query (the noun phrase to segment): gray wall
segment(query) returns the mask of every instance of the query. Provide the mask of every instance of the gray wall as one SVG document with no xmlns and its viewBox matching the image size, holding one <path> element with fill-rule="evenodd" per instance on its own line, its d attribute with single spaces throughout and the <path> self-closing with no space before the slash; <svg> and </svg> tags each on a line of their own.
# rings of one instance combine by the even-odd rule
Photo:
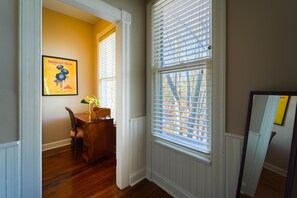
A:
<svg viewBox="0 0 297 198">
<path fill-rule="evenodd" d="M 296 64 L 297 28 L 296 24 L 297 14 L 297 1 L 289 0 L 278 1 L 264 0 L 258 1 L 240 0 L 227 0 L 227 86 L 226 131 L 232 133 L 244 135 L 244 131 L 247 113 L 249 92 L 253 90 L 297 90 L 297 68 Z"/>
<path fill-rule="evenodd" d="M 135 118 L 145 116 L 145 101 L 146 103 L 145 86 L 146 81 L 145 74 L 145 67 L 146 63 L 145 56 L 146 50 L 145 39 L 146 35 L 145 28 L 146 24 L 145 23 L 146 9 L 145 4 L 145 0 L 103 0 L 113 6 L 124 10 L 128 12 L 132 15 L 131 30 L 131 74 L 130 78 L 131 82 L 131 89 L 132 95 L 130 96 L 131 100 L 131 118 Z"/>
<path fill-rule="evenodd" d="M 0 3 L 0 60 L 0 102 L 0 143 L 4 143 L 14 141 L 19 139 L 18 110 L 18 102 L 19 98 L 18 93 L 18 0 L 1 0 Z"/>
</svg>

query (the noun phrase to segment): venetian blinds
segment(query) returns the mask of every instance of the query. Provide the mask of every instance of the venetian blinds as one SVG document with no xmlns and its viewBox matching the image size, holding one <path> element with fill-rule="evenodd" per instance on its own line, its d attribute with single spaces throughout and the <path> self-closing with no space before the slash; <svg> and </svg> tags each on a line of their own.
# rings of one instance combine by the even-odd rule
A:
<svg viewBox="0 0 297 198">
<path fill-rule="evenodd" d="M 157 67 L 166 67 L 183 63 L 193 62 L 201 59 L 210 58 L 211 32 L 211 5 L 210 0 L 164 0 L 166 1 L 159 0 L 153 7 L 153 41 L 154 65 Z"/>
<path fill-rule="evenodd" d="M 160 0 L 155 3 L 152 10 L 153 58 L 154 87 L 153 100 L 153 135 L 160 138 L 185 147 L 206 153 L 210 153 L 211 133 L 211 68 L 209 62 L 211 55 L 211 4 L 210 0 Z"/>
<path fill-rule="evenodd" d="M 113 32 L 106 37 L 99 41 L 99 73 L 100 101 L 100 105 L 103 107 L 107 107 L 111 109 L 111 117 L 115 119 L 116 117 L 116 58 L 116 53 L 115 55 L 116 49 L 116 34 L 117 33 Z"/>
</svg>

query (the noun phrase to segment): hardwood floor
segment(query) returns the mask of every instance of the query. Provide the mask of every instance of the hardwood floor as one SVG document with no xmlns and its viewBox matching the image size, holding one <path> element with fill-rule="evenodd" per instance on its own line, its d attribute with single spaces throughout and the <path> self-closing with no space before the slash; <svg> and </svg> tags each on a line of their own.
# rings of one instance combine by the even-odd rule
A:
<svg viewBox="0 0 297 198">
<path fill-rule="evenodd" d="M 69 145 L 55 149 L 43 152 L 43 157 L 42 155 L 43 163 L 42 168 L 43 172 L 43 176 L 42 180 L 43 184 L 43 197 L 53 197 L 57 198 L 62 197 L 71 197 L 75 198 L 84 197 L 123 197 L 136 198 L 141 197 L 164 198 L 171 197 L 170 195 L 153 183 L 145 179 L 133 187 L 129 187 L 121 191 L 116 185 L 116 174 L 115 157 L 105 158 L 101 159 L 91 166 L 87 166 L 79 156 L 75 161 Z"/>
<path fill-rule="evenodd" d="M 265 197 L 274 198 L 283 198 L 284 196 L 286 181 L 286 177 L 271 171 L 267 169 L 263 168 L 262 171 L 259 182 L 257 190 L 255 196 L 255 198 L 267 198 Z"/>
</svg>

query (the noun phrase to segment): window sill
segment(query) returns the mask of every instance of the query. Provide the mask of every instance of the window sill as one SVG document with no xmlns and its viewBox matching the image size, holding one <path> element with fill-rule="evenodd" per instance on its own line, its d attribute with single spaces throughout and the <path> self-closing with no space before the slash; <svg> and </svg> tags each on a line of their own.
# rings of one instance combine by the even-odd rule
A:
<svg viewBox="0 0 297 198">
<path fill-rule="evenodd" d="M 197 151 L 192 150 L 187 148 L 170 142 L 162 139 L 155 136 L 154 135 L 152 141 L 155 143 L 162 145 L 166 147 L 184 154 L 188 156 L 205 164 L 210 166 L 211 164 L 211 160 L 209 155 L 203 154 Z"/>
</svg>

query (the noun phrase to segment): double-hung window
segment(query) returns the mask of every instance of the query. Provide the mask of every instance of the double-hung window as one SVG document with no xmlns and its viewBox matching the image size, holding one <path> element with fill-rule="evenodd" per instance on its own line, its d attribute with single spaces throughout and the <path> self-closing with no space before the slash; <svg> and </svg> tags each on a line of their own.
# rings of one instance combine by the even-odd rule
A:
<svg viewBox="0 0 297 198">
<path fill-rule="evenodd" d="M 212 80 L 211 65 L 211 40 L 212 36 L 211 25 L 212 20 L 211 7 L 211 0 L 160 0 L 153 3 L 151 17 L 152 25 L 152 57 L 153 89 L 152 133 L 154 137 L 163 141 L 207 154 L 210 153 L 211 143 L 211 108 L 212 104 L 211 95 Z"/>
<path fill-rule="evenodd" d="M 111 116 L 115 121 L 116 117 L 116 58 L 116 34 L 114 30 L 112 32 L 106 33 L 108 34 L 99 39 L 99 88 L 100 102 L 102 107 L 107 107 L 111 109 Z"/>
</svg>

